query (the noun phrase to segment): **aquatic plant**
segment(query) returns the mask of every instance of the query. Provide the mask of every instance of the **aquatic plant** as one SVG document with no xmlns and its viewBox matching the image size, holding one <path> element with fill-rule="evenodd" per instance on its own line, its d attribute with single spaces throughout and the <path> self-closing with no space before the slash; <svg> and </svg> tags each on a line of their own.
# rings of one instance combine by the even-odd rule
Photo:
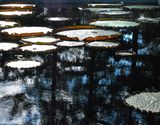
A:
<svg viewBox="0 0 160 125">
<path fill-rule="evenodd" d="M 160 112 L 160 92 L 141 92 L 143 93 L 133 95 L 126 98 L 125 101 L 129 106 L 133 106 L 133 107 L 142 111 L 143 111 L 149 112 L 156 113 Z"/>
</svg>

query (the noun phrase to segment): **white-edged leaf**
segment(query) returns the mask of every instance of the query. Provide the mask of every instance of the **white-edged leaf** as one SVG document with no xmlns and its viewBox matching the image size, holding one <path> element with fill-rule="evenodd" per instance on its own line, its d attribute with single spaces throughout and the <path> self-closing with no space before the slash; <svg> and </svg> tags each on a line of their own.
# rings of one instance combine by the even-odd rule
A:
<svg viewBox="0 0 160 125">
<path fill-rule="evenodd" d="M 142 111 L 144 111 L 156 113 L 160 112 L 160 92 L 141 92 L 143 93 L 133 95 L 125 99 L 125 101 L 129 106 L 133 106 L 133 107 Z"/>
</svg>

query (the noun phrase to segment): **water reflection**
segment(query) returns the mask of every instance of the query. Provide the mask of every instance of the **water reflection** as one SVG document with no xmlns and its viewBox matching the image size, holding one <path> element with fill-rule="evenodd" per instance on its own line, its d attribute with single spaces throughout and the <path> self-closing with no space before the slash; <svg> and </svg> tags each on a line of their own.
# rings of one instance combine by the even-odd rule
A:
<svg viewBox="0 0 160 125">
<path fill-rule="evenodd" d="M 46 125 L 50 124 L 51 125 L 95 125 L 150 125 L 150 124 L 159 125 L 159 121 L 160 119 L 159 114 L 153 114 L 140 111 L 128 106 L 124 103 L 124 99 L 128 96 L 141 91 L 159 91 L 160 74 L 159 67 L 159 39 L 151 41 L 148 44 L 143 37 L 143 35 L 140 31 L 138 39 L 138 55 L 131 57 L 118 57 L 114 54 L 117 50 L 96 50 L 83 47 L 68 48 L 62 49 L 56 53 L 35 54 L 26 52 L 23 53 L 18 51 L 10 51 L 6 53 L 2 52 L 0 56 L 0 124 L 37 125 L 43 124 Z M 30 69 L 12 69 L 4 66 L 5 62 L 13 59 L 28 59 L 37 60 L 43 63 L 44 65 L 38 68 Z M 132 44 L 133 37 L 133 33 L 127 32 L 123 37 L 123 43 Z M 119 49 L 124 49 L 131 50 L 131 47 L 125 46 L 126 44 Z M 62 15 L 62 8 L 60 11 Z"/>
</svg>

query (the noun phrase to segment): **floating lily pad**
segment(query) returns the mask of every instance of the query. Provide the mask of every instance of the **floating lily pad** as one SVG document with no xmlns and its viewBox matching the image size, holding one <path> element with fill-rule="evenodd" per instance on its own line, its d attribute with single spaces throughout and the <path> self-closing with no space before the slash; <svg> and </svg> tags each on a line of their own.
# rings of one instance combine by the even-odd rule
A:
<svg viewBox="0 0 160 125">
<path fill-rule="evenodd" d="M 0 51 L 8 51 L 14 49 L 12 48 L 17 48 L 19 45 L 15 43 L 1 42 L 0 45 Z"/>
<path fill-rule="evenodd" d="M 49 18 L 45 18 L 45 20 L 50 21 L 56 22 L 61 21 L 67 21 L 71 20 L 71 18 L 63 17 L 47 17 Z"/>
<path fill-rule="evenodd" d="M 120 56 L 134 56 L 135 54 L 135 52 L 131 51 L 117 51 L 115 54 L 115 55 Z"/>
<path fill-rule="evenodd" d="M 111 48 L 115 48 L 119 46 L 121 44 L 113 42 L 100 41 L 96 41 L 94 42 L 88 43 L 87 45 L 88 47 L 97 48 L 104 48 L 108 49 Z"/>
<path fill-rule="evenodd" d="M 29 26 L 31 27 L 18 27 L 6 29 L 2 30 L 1 32 L 7 35 L 14 36 L 22 36 L 20 37 L 27 36 L 37 36 L 44 35 L 48 33 L 51 33 L 52 31 L 52 29 L 50 28 L 45 27 L 41 27 L 31 26 L 33 27 Z"/>
<path fill-rule="evenodd" d="M 139 24 L 135 22 L 128 21 L 114 20 L 106 20 L 102 21 L 95 21 L 90 23 L 90 25 L 98 26 L 102 27 L 106 27 L 119 28 L 130 28 L 131 26 L 131 28 L 139 26 Z"/>
<path fill-rule="evenodd" d="M 17 22 L 11 21 L 4 21 L 0 20 L 0 28 L 12 27 L 18 24 Z"/>
<path fill-rule="evenodd" d="M 156 18 L 144 17 L 143 16 L 137 19 L 137 20 L 143 23 L 160 23 L 160 19 Z"/>
<path fill-rule="evenodd" d="M 49 36 L 43 36 L 39 37 L 27 37 L 20 39 L 24 42 L 29 43 L 42 44 L 51 44 L 56 42 L 60 40 L 61 39 Z"/>
<path fill-rule="evenodd" d="M 57 47 L 53 45 L 37 45 L 33 44 L 31 45 L 21 47 L 19 48 L 23 51 L 39 52 L 45 52 L 57 50 Z"/>
<path fill-rule="evenodd" d="M 123 4 L 114 4 L 110 3 L 112 4 L 106 3 L 100 3 L 98 4 L 88 4 L 88 6 L 95 7 L 110 7 L 121 6 Z"/>
<path fill-rule="evenodd" d="M 42 65 L 42 63 L 38 61 L 28 60 L 17 60 L 15 61 L 11 61 L 6 63 L 5 65 L 8 67 L 22 69 L 34 68 Z"/>
<path fill-rule="evenodd" d="M 7 8 L 34 8 L 35 6 L 35 4 L 28 4 L 16 3 L 18 4 L 14 3 L 10 3 L 8 4 L 1 4 L 0 7 Z"/>
<path fill-rule="evenodd" d="M 125 6 L 123 7 L 129 9 L 134 10 L 147 10 L 160 9 L 160 7 L 159 6 L 149 5 L 128 5 L 130 6 Z"/>
<path fill-rule="evenodd" d="M 31 15 L 33 14 L 33 11 L 27 11 L 29 10 L 25 11 L 0 11 L 0 15 L 3 16 L 18 16 Z"/>
<path fill-rule="evenodd" d="M 77 47 L 85 45 L 84 44 L 84 42 L 72 41 L 61 41 L 63 42 L 59 42 L 55 45 L 59 46 L 64 47 Z"/>
<path fill-rule="evenodd" d="M 57 32 L 56 35 L 57 35 L 63 39 L 65 40 L 66 39 L 76 40 L 85 41 L 90 41 L 101 40 L 112 39 L 119 38 L 120 34 L 119 32 L 111 30 L 95 29 L 77 29 L 73 30 L 68 30 Z"/>
<path fill-rule="evenodd" d="M 102 11 L 106 11 L 104 12 L 108 11 L 106 12 L 111 11 L 120 11 L 124 9 L 120 8 L 85 8 L 82 10 L 87 10 L 93 12 L 98 13 Z"/>
<path fill-rule="evenodd" d="M 107 11 L 103 12 L 100 12 L 99 15 L 107 15 L 111 16 L 124 15 L 128 15 L 132 13 L 129 11 L 119 11 L 115 10 L 117 11 L 113 11 L 105 12 Z"/>
<path fill-rule="evenodd" d="M 142 111 L 144 111 L 156 113 L 160 112 L 160 92 L 141 92 L 143 93 L 133 95 L 125 99 L 125 101 L 129 106 L 133 106 L 133 107 Z"/>
</svg>

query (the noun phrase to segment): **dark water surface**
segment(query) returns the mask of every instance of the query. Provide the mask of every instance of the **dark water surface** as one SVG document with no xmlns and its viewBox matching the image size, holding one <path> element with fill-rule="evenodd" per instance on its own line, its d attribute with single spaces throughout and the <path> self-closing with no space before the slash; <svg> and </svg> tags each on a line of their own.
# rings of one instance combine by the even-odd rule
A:
<svg viewBox="0 0 160 125">
<path fill-rule="evenodd" d="M 0 125 L 160 125 L 160 117 L 159 113 L 152 113 L 142 112 L 131 107 L 124 103 L 125 98 L 135 93 L 150 91 L 160 91 L 160 47 L 159 40 L 155 38 L 151 39 L 143 36 L 142 30 L 140 30 L 138 37 L 138 55 L 135 57 L 119 57 L 115 56 L 115 50 L 92 50 L 85 47 L 68 48 L 62 49 L 55 53 L 34 54 L 30 53 L 22 53 L 18 51 L 13 51 L 5 53 L 1 51 L 0 58 Z M 9 60 L 14 59 L 19 59 L 24 58 L 43 61 L 44 65 L 39 68 L 21 70 L 4 67 L 4 63 Z M 132 33 L 128 32 L 123 36 L 124 48 L 130 50 L 129 44 L 132 43 Z M 86 17 L 78 17 L 81 19 L 80 23 L 87 21 Z M 47 25 L 42 22 L 40 20 L 38 25 Z M 28 20 L 29 25 L 31 20 Z"/>
</svg>

